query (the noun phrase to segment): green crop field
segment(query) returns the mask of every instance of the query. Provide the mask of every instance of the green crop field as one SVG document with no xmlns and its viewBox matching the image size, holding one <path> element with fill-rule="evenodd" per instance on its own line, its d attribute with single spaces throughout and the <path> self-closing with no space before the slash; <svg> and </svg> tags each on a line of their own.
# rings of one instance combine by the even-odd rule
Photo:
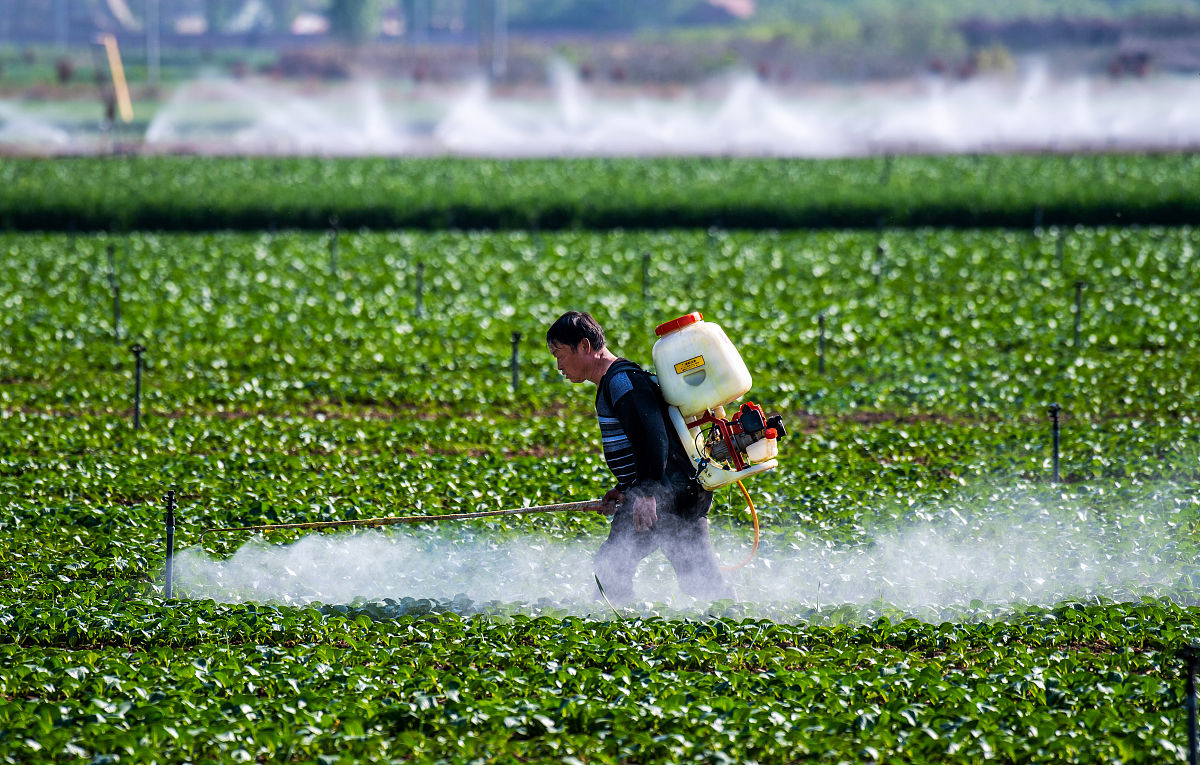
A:
<svg viewBox="0 0 1200 765">
<path fill-rule="evenodd" d="M 1187 226 L 760 230 L 708 228 L 577 230 L 262 229 L 199 232 L 89 231 L 66 207 L 62 219 L 0 237 L 0 762 L 870 762 L 1185 762 L 1187 746 L 1183 649 L 1200 641 L 1200 415 L 1200 230 Z M 647 365 L 656 324 L 695 309 L 725 328 L 755 376 L 751 397 L 789 422 L 779 469 L 746 482 L 762 521 L 757 556 L 731 575 L 739 599 L 703 604 L 681 595 L 660 553 L 642 565 L 636 603 L 618 611 L 591 599 L 590 557 L 607 531 L 597 514 L 544 514 L 374 530 L 200 534 L 205 528 L 511 508 L 592 498 L 609 488 L 591 409 L 594 387 L 563 382 L 543 342 L 546 325 L 570 307 L 593 311 L 617 352 Z M 720 490 L 711 520 L 719 558 L 736 564 L 750 552 L 752 525 L 739 495 Z M 177 490 L 175 597 L 164 598 L 164 495 Z M 1061 481 L 1053 480 L 1050 403 L 1061 405 Z M 134 430 L 134 343 L 145 346 L 139 430 Z M 338 201 L 309 181 L 282 196 L 322 206 Z M 365 164 L 315 164 L 337 187 Z M 228 229 L 239 200 L 229 197 L 214 219 Z M 1042 187 L 1033 184 L 1013 207 L 1027 210 Z M 144 167 L 167 177 L 175 159 Z M 16 217 L 10 194 L 0 216 Z"/>
<path fill-rule="evenodd" d="M 0 162 L 0 229 L 87 231 L 327 228 L 332 215 L 346 228 L 497 229 L 731 228 L 735 229 L 909 226 L 1194 225 L 1200 204 L 1200 156 L 1191 152 L 1135 155 L 893 156 L 836 160 L 757 158 L 696 158 L 521 160 L 356 158 L 331 162 L 319 158 L 85 157 L 66 159 L 3 158 Z"/>
</svg>

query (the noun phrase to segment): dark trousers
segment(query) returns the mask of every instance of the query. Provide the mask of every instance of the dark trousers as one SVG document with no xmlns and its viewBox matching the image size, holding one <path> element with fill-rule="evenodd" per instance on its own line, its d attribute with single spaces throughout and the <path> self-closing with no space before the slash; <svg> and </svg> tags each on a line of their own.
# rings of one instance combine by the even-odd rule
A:
<svg viewBox="0 0 1200 765">
<path fill-rule="evenodd" d="M 633 599 L 633 577 L 639 562 L 660 547 L 673 567 L 682 590 L 693 597 L 705 600 L 734 599 L 734 591 L 720 570 L 711 543 L 706 514 L 688 518 L 660 509 L 656 523 L 647 531 L 634 530 L 631 503 L 621 505 L 612 518 L 609 536 L 599 549 L 594 559 L 594 569 L 608 599 L 615 604 L 627 603 Z"/>
</svg>

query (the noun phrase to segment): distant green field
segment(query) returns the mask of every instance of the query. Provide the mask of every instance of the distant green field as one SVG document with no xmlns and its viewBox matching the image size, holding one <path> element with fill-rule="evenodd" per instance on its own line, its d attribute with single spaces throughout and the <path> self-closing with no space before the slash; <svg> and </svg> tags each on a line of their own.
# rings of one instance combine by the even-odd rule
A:
<svg viewBox="0 0 1200 765">
<path fill-rule="evenodd" d="M 63 231 L 186 230 L 325 228 L 335 214 L 343 227 L 443 229 L 686 228 L 783 229 L 900 226 L 1010 227 L 1031 228 L 1043 225 L 1195 225 L 1200 207 L 1200 158 L 1193 154 L 1158 155 L 885 157 L 831 161 L 815 160 L 693 158 L 536 160 L 129 157 L 62 160 L 4 159 L 0 164 L 0 229 Z"/>
<path fill-rule="evenodd" d="M 1196 261 L 1200 238 L 1195 227 L 1052 227 L 1043 228 L 777 231 L 713 230 L 444 232 L 359 230 L 266 232 L 0 233 L 0 738 L 0 761 L 589 762 L 1183 762 L 1186 740 L 1182 648 L 1200 639 L 1197 529 L 1200 525 L 1200 326 Z M 755 375 L 752 397 L 789 421 L 779 469 L 747 483 L 763 522 L 758 557 L 732 576 L 741 602 L 693 603 L 679 594 L 662 558 L 649 559 L 639 579 L 641 602 L 618 613 L 590 599 L 589 560 L 607 528 L 598 515 L 545 515 L 331 534 L 211 535 L 198 547 L 202 528 L 517 507 L 594 497 L 609 488 L 590 411 L 594 389 L 561 381 L 543 344 L 545 325 L 566 308 L 591 309 L 609 329 L 614 350 L 647 364 L 655 324 L 693 309 L 725 327 Z M 722 490 L 712 517 L 716 551 L 729 564 L 746 557 L 752 534 L 740 499 Z M 163 599 L 164 492 L 179 489 L 177 598 Z M 10 179 L 44 168 L 64 187 L 76 167 L 116 171 L 125 164 L 5 162 Z M 141 431 L 132 430 L 133 342 L 146 345 Z M 1062 404 L 1061 484 L 1051 481 L 1049 403 Z M 518 332 L 518 389 L 512 390 L 512 333 Z M 120 290 L 120 336 L 114 327 L 113 286 Z M 238 209 L 231 198 L 212 220 Z"/>
</svg>

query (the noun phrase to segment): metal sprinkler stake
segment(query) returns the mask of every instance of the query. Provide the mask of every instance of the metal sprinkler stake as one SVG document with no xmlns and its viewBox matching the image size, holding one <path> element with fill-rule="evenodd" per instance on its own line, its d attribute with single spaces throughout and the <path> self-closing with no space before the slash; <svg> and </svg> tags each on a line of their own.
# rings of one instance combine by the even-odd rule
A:
<svg viewBox="0 0 1200 765">
<path fill-rule="evenodd" d="M 872 267 L 875 287 L 879 287 L 881 283 L 882 273 L 885 260 L 886 252 L 883 240 L 881 239 L 876 243 L 875 254 L 875 260 Z"/>
<path fill-rule="evenodd" d="M 818 317 L 818 371 L 820 375 L 825 375 L 825 316 L 824 312 L 819 312 Z"/>
<path fill-rule="evenodd" d="M 1060 431 L 1059 414 L 1062 408 L 1056 403 L 1050 405 L 1049 411 L 1052 421 L 1052 453 L 1053 481 L 1057 483 L 1061 482 L 1060 471 Z"/>
<path fill-rule="evenodd" d="M 120 290 L 115 271 L 115 266 L 114 247 L 109 244 L 107 251 L 109 270 L 107 277 L 109 282 L 113 298 L 113 322 L 114 342 L 120 343 L 121 339 L 121 331 Z"/>
<path fill-rule="evenodd" d="M 415 314 L 417 318 L 422 318 L 423 314 L 423 298 L 424 278 L 425 264 L 422 262 L 418 262 L 417 267 L 415 291 L 416 292 L 415 299 L 416 304 L 415 309 Z"/>
<path fill-rule="evenodd" d="M 1083 281 L 1075 281 L 1075 287 L 1074 320 L 1074 342 L 1073 347 L 1078 349 L 1080 341 L 1081 315 L 1081 308 L 1082 294 L 1085 284 Z"/>
<path fill-rule="evenodd" d="M 887 186 L 890 180 L 892 170 L 893 156 L 891 153 L 885 153 L 883 160 L 883 164 L 879 180 L 879 186 Z"/>
<path fill-rule="evenodd" d="M 164 498 L 167 507 L 166 522 L 166 552 L 165 573 L 164 594 L 167 599 L 173 598 L 173 565 L 175 522 L 175 489 L 170 489 Z"/>
<path fill-rule="evenodd" d="M 338 270 L 339 225 L 338 215 L 334 214 L 329 217 L 330 231 L 329 238 L 329 256 L 330 254 L 329 268 L 331 277 L 336 278 Z"/>
<path fill-rule="evenodd" d="M 512 357 L 511 362 L 512 384 L 512 389 L 514 394 L 518 393 L 519 383 L 519 345 L 521 338 L 521 333 L 514 331 L 512 334 Z"/>
<path fill-rule="evenodd" d="M 649 300 L 649 272 L 651 255 L 649 251 L 642 252 L 642 296 L 643 300 Z"/>
<path fill-rule="evenodd" d="M 134 429 L 137 430 L 141 428 L 141 403 L 143 360 L 142 355 L 146 349 L 140 344 L 134 344 L 129 348 L 136 358 L 135 373 L 134 421 Z"/>
</svg>

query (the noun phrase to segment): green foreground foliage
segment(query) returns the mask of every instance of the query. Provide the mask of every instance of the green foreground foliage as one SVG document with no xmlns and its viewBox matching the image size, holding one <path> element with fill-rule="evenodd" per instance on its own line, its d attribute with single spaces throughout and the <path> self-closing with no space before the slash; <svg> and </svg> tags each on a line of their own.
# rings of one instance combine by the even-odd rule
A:
<svg viewBox="0 0 1200 765">
<path fill-rule="evenodd" d="M 1200 441 L 1194 228 L 1077 228 L 1036 233 L 992 230 L 848 232 L 340 233 L 335 251 L 325 233 L 74 235 L 0 235 L 0 610 L 0 762 L 328 761 L 829 762 L 1182 762 L 1186 737 L 1181 648 L 1197 640 Z M 780 469 L 750 483 L 764 523 L 760 558 L 734 577 L 744 603 L 693 604 L 651 588 L 646 602 L 617 615 L 587 598 L 586 573 L 554 562 L 564 549 L 594 550 L 606 526 L 597 516 L 542 516 L 322 537 L 421 550 L 420 563 L 382 571 L 379 587 L 340 598 L 315 585 L 269 601 L 251 579 L 181 579 L 182 598 L 163 601 L 163 491 L 180 488 L 179 548 L 194 548 L 203 527 L 513 507 L 598 496 L 607 486 L 589 415 L 590 391 L 560 382 L 542 340 L 545 324 L 568 307 L 591 308 L 609 329 L 615 350 L 646 364 L 655 324 L 695 308 L 727 329 L 755 373 L 754 397 L 792 422 Z M 929 578 L 867 562 L 915 529 L 945 535 L 965 567 L 984 566 L 987 548 L 1032 545 L 1037 576 L 928 592 Z M 740 507 L 722 494 L 712 522 L 723 558 L 741 558 L 750 536 Z M 1063 404 L 1063 484 L 1050 483 L 1048 402 Z M 146 345 L 142 431 L 130 428 L 134 341 Z M 238 560 L 246 536 L 218 535 L 188 565 Z M 267 553 L 299 548 L 295 532 L 258 543 Z M 121 290 L 121 337 L 113 338 L 112 285 Z M 519 388 L 511 389 L 512 332 L 519 332 Z M 825 366 L 819 373 L 817 313 L 825 313 Z M 524 554 L 545 558 L 543 567 L 502 563 Z M 495 595 L 521 574 L 518 599 Z"/>
<path fill-rule="evenodd" d="M 898 156 L 837 160 L 689 158 L 539 160 L 135 157 L 55 159 L 3 159 L 0 163 L 0 229 L 63 231 L 189 230 L 327 228 L 335 214 L 343 228 L 510 229 L 713 227 L 752 229 L 905 226 L 1165 225 L 1194 224 L 1200 201 L 1200 157 L 1194 154 L 1033 156 Z"/>
</svg>

